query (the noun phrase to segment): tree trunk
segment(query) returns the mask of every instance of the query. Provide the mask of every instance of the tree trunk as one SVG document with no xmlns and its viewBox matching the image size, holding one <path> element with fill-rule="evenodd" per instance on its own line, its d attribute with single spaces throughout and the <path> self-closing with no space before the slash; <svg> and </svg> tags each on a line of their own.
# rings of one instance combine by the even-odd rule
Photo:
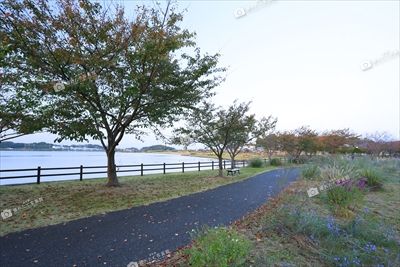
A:
<svg viewBox="0 0 400 267">
<path fill-rule="evenodd" d="M 110 149 L 106 151 L 107 155 L 107 186 L 119 186 L 118 177 L 117 177 L 115 161 L 115 148 L 108 148 Z"/>
<path fill-rule="evenodd" d="M 233 156 L 231 156 L 231 169 L 234 169 L 235 167 L 235 157 Z"/>
<path fill-rule="evenodd" d="M 223 161 L 222 157 L 220 157 L 218 158 L 219 162 L 219 177 L 223 177 Z"/>
<path fill-rule="evenodd" d="M 268 151 L 268 158 L 269 162 L 271 162 L 272 156 L 272 154 L 273 152 Z"/>
</svg>

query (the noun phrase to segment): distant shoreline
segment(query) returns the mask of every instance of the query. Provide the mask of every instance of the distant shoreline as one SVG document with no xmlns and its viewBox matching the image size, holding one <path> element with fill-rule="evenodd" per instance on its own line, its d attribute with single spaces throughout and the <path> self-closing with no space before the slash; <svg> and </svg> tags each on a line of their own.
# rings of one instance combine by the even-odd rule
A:
<svg viewBox="0 0 400 267">
<path fill-rule="evenodd" d="M 52 149 L 0 149 L 0 151 L 29 151 L 36 152 L 34 151 L 40 152 L 44 151 L 53 152 L 55 151 L 56 153 L 57 151 L 64 152 L 102 152 L 105 150 L 70 150 Z"/>
<path fill-rule="evenodd" d="M 93 144 L 81 144 L 65 145 L 48 143 L 44 142 L 26 143 L 16 143 L 7 141 L 5 142 L 0 142 L 0 151 L 76 151 L 93 152 L 104 151 L 104 149 L 101 145 Z M 125 152 L 132 153 L 141 152 L 174 151 L 176 148 L 163 145 L 152 145 L 150 146 L 145 146 L 139 149 L 135 147 L 119 148 L 116 149 L 116 152 Z"/>
</svg>

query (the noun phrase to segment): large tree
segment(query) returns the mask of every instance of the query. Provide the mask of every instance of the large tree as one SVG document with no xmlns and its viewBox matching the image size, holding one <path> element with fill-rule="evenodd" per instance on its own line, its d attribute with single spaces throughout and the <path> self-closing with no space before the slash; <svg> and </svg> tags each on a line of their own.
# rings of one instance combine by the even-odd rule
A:
<svg viewBox="0 0 400 267">
<path fill-rule="evenodd" d="M 0 142 L 15 138 L 41 130 L 44 126 L 46 121 L 41 115 L 41 106 L 40 102 L 41 94 L 27 88 L 27 90 L 20 90 L 21 85 L 20 81 L 24 79 L 24 77 L 17 73 L 14 68 L 6 63 L 10 61 L 11 57 L 19 57 L 12 52 L 12 47 L 4 42 L 0 42 L 0 93 Z M 5 35 L 1 30 L 0 35 L 0 40 L 4 40 Z"/>
<path fill-rule="evenodd" d="M 41 116 L 40 107 L 36 98 L 36 97 L 31 94 L 20 94 L 24 92 L 15 93 L 10 90 L 6 89 L 2 86 L 0 86 L 0 141 L 1 142 L 39 131 L 45 126 L 46 119 Z"/>
<path fill-rule="evenodd" d="M 254 124 L 254 115 L 250 115 L 247 117 L 246 113 L 248 110 L 248 104 L 244 103 L 237 104 L 236 102 L 227 109 L 218 108 L 214 105 L 210 103 L 205 103 L 192 112 L 191 116 L 187 120 L 187 126 L 175 130 L 175 135 L 178 136 L 182 135 L 187 136 L 188 134 L 194 142 L 202 144 L 209 148 L 215 155 L 218 159 L 219 176 L 223 177 L 223 155 L 229 145 L 237 139 L 236 133 L 243 131 L 242 127 L 247 125 L 242 124 L 244 123 L 250 125 Z M 175 140 L 179 140 L 179 138 L 172 138 Z M 247 120 L 252 120 L 251 123 Z"/>
<path fill-rule="evenodd" d="M 45 115 L 52 118 L 47 126 L 49 131 L 58 135 L 57 142 L 66 139 L 81 141 L 91 138 L 100 141 L 107 153 L 107 186 L 118 186 L 115 162 L 115 151 L 125 134 L 129 133 L 139 137 L 144 129 L 171 125 L 180 115 L 184 115 L 201 100 L 212 95 L 211 89 L 221 83 L 221 78 L 215 74 L 223 69 L 217 68 L 218 55 L 201 55 L 193 40 L 194 34 L 180 28 L 179 24 L 182 19 L 182 14 L 174 10 L 168 1 L 163 9 L 156 8 L 138 7 L 131 17 L 125 16 L 123 7 L 111 3 L 107 6 L 87 0 L 57 0 L 49 2 L 45 0 L 4 0 L 0 5 L 0 27 L 5 43 L 12 48 L 13 56 L 6 62 L 25 78 L 21 82 L 20 90 L 45 91 L 41 103 L 46 105 Z M 182 53 L 187 52 L 195 52 L 190 54 Z"/>
</svg>

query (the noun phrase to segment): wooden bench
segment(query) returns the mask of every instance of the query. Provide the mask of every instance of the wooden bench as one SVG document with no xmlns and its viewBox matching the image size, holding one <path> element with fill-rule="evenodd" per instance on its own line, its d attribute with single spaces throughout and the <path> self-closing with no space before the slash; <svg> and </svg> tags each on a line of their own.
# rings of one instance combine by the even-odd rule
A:
<svg viewBox="0 0 400 267">
<path fill-rule="evenodd" d="M 234 176 L 236 174 L 240 174 L 240 169 L 227 169 L 227 175 L 229 176 L 230 175 Z"/>
</svg>

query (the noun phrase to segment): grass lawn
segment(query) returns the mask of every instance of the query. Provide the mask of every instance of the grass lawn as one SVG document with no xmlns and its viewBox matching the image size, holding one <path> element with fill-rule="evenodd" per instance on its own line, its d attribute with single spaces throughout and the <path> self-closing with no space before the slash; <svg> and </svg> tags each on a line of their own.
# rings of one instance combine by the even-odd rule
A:
<svg viewBox="0 0 400 267">
<path fill-rule="evenodd" d="M 241 169 L 241 175 L 222 177 L 216 177 L 218 170 L 210 171 L 178 173 L 123 177 L 119 178 L 121 186 L 114 188 L 105 187 L 106 179 L 95 179 L 80 181 L 56 182 L 16 186 L 0 186 L 0 210 L 24 207 L 7 219 L 0 219 L 0 235 L 37 227 L 60 223 L 89 216 L 133 207 L 169 199 L 213 188 L 248 178 L 262 172 L 273 169 L 272 167 L 264 168 L 251 168 L 247 167 Z M 42 202 L 31 205 L 25 203 L 42 197 Z"/>
<path fill-rule="evenodd" d="M 184 249 L 173 253 L 172 257 L 164 261 L 161 266 L 214 266 L 218 262 L 219 266 L 391 266 L 400 266 L 400 160 L 371 160 L 367 158 L 351 161 L 338 158 L 324 163 L 313 163 L 317 170 L 311 176 L 310 166 L 304 166 L 303 173 L 305 177 L 287 188 L 276 197 L 245 218 L 236 222 L 228 228 L 214 229 L 199 232 L 193 243 Z M 349 177 L 353 183 L 368 177 L 368 185 L 363 188 L 356 184 L 339 185 L 320 191 L 318 195 L 309 197 L 306 191 L 312 187 L 318 187 L 327 176 L 336 179 Z M 384 186 L 379 189 L 370 186 L 375 181 Z M 238 258 L 228 251 L 236 250 L 242 256 Z M 247 245 L 250 241 L 250 249 Z"/>
</svg>

